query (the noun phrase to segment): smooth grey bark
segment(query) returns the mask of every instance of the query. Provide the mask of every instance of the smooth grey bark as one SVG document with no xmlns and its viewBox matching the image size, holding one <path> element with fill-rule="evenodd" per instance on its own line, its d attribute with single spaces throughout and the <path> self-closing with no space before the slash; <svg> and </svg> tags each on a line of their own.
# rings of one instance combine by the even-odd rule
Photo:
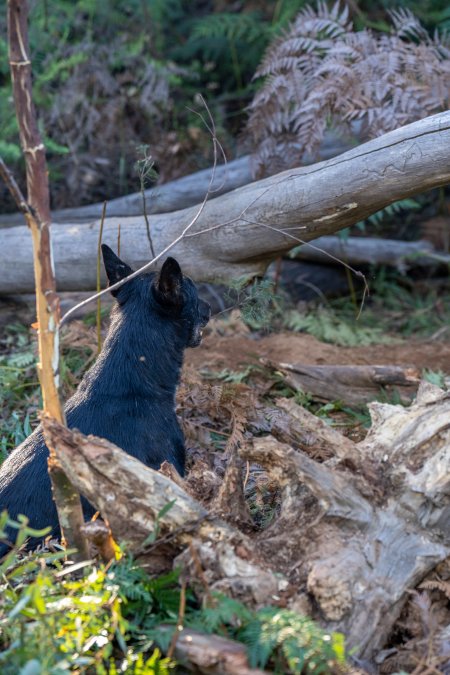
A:
<svg viewBox="0 0 450 675">
<path fill-rule="evenodd" d="M 450 255 L 436 250 L 432 243 L 424 240 L 414 242 L 368 237 L 349 237 L 345 239 L 335 236 L 325 236 L 315 239 L 312 246 L 307 244 L 300 246 L 298 250 L 291 252 L 290 257 L 299 260 L 329 264 L 335 262 L 331 257 L 340 259 L 351 265 L 388 265 L 397 268 L 400 272 L 404 272 L 411 267 L 427 267 L 442 264 L 450 264 Z"/>
<path fill-rule="evenodd" d="M 397 129 L 334 158 L 308 167 L 296 168 L 250 184 L 208 201 L 192 228 L 169 253 L 179 259 L 185 272 L 198 281 L 229 281 L 245 275 L 262 275 L 271 260 L 291 249 L 294 245 L 336 232 L 362 219 L 395 201 L 450 182 L 450 110 Z M 89 224 L 53 225 L 53 236 L 55 264 L 58 290 L 89 290 L 95 288 L 97 245 L 99 222 Z M 33 284 L 31 247 L 24 226 L 2 230 L 2 246 L 0 250 L 0 294 L 32 292 Z M 117 226 L 121 225 L 121 254 L 126 261 L 136 268 L 148 262 L 150 255 L 144 217 L 129 218 L 106 218 L 103 241 L 116 248 Z M 168 247 L 197 215 L 198 206 L 151 218 L 153 244 L 157 253 Z"/>
<path fill-rule="evenodd" d="M 165 213 L 189 207 L 201 202 L 208 189 L 212 173 L 212 168 L 207 168 L 161 185 L 145 190 L 146 208 L 148 214 Z M 217 167 L 213 187 L 215 197 L 254 181 L 250 154 Z M 52 220 L 60 223 L 89 222 L 101 218 L 103 202 L 83 206 L 52 211 Z M 120 217 L 143 216 L 142 192 L 134 193 L 108 201 L 108 216 Z M 331 132 L 327 132 L 319 152 L 319 160 L 326 160 L 347 150 L 353 145 L 347 140 L 341 139 Z M 20 214 L 0 215 L 0 228 L 18 225 L 22 222 Z M 312 157 L 305 156 L 303 163 L 310 164 L 314 161 Z"/>
</svg>

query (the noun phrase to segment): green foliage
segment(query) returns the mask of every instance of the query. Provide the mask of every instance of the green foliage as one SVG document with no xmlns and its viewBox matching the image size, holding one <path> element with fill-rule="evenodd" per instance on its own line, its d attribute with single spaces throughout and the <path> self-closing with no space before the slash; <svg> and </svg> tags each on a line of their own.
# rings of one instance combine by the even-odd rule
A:
<svg viewBox="0 0 450 675">
<path fill-rule="evenodd" d="M 140 675 L 167 675 L 174 665 L 155 648 L 155 642 L 166 651 L 171 639 L 171 631 L 161 625 L 176 624 L 180 603 L 180 591 L 177 571 L 152 579 L 130 557 L 124 556 L 110 566 L 94 566 L 87 562 L 80 577 L 78 564 L 73 567 L 62 564 L 66 551 L 51 553 L 41 552 L 19 557 L 16 548 L 11 550 L 0 566 L 0 670 L 3 675 L 15 675 L 19 673 L 55 675 L 71 672 L 101 675 L 124 672 Z M 332 673 L 345 663 L 343 635 L 324 632 L 311 620 L 292 611 L 269 607 L 255 612 L 236 600 L 216 594 L 209 606 L 200 609 L 188 588 L 185 625 L 209 633 L 218 633 L 243 642 L 248 648 L 251 665 L 263 667 L 270 665 L 277 673 Z M 4 538 L 6 525 L 18 528 L 18 547 L 30 536 L 41 536 L 46 532 L 29 529 L 26 517 L 15 523 L 5 513 L 0 516 L 0 538 Z"/>
<path fill-rule="evenodd" d="M 360 221 L 354 226 L 364 231 L 367 224 L 373 225 L 374 227 L 378 228 L 385 223 L 385 221 L 408 211 L 416 211 L 420 209 L 421 205 L 417 200 L 410 198 L 407 198 L 400 200 L 393 203 L 371 215 L 365 221 Z M 341 235 L 349 229 L 349 228 L 340 232 Z"/>
<path fill-rule="evenodd" d="M 365 327 L 358 324 L 356 320 L 352 322 L 344 320 L 328 309 L 320 307 L 306 313 L 301 313 L 295 310 L 290 310 L 285 314 L 284 323 L 289 329 L 301 332 L 307 332 L 322 341 L 349 347 L 354 346 L 362 346 L 379 343 L 387 343 L 392 342 L 392 338 L 384 335 L 382 329 L 374 327 Z"/>
<path fill-rule="evenodd" d="M 1 341 L 5 352 L 0 355 L 0 421 L 1 425 L 0 446 L 0 462 L 6 457 L 7 453 L 26 438 L 31 432 L 31 412 L 38 402 L 39 398 L 39 385 L 35 366 L 36 358 L 28 332 L 25 327 L 17 325 L 9 325 L 5 331 L 5 336 Z"/>
<path fill-rule="evenodd" d="M 246 625 L 240 633 L 242 641 L 249 646 L 250 666 L 264 668 L 270 660 L 274 660 L 275 672 L 286 673 L 286 665 L 291 673 L 301 675 L 301 673 L 331 673 L 336 667 L 345 663 L 344 635 L 337 633 L 326 633 L 310 619 L 289 610 L 282 610 L 271 607 L 259 611 L 253 620 Z"/>
<path fill-rule="evenodd" d="M 175 504 L 177 499 L 173 499 L 165 504 L 158 513 L 155 520 L 155 525 L 153 530 L 147 537 L 144 541 L 143 544 L 144 547 L 150 544 L 154 544 L 158 537 L 160 532 L 161 522 L 162 519 Z"/>
<path fill-rule="evenodd" d="M 232 283 L 224 297 L 235 306 L 239 307 L 243 321 L 251 328 L 256 330 L 268 327 L 278 312 L 278 299 L 274 292 L 274 285 L 272 281 L 268 279 L 256 279 L 250 282 L 245 276 Z"/>
<path fill-rule="evenodd" d="M 426 286 L 418 287 L 415 281 L 387 268 L 378 268 L 376 276 L 371 286 L 371 303 L 364 311 L 366 323 L 376 325 L 385 330 L 400 332 L 406 337 L 413 336 L 429 336 L 446 329 L 450 322 L 450 295 L 448 289 L 430 289 Z"/>
<path fill-rule="evenodd" d="M 251 374 L 255 369 L 254 365 L 249 365 L 240 371 L 236 371 L 231 369 L 225 368 L 219 371 L 206 371 L 203 373 L 206 379 L 217 379 L 227 383 L 240 384 L 246 381 Z"/>
<path fill-rule="evenodd" d="M 446 375 L 443 371 L 439 370 L 438 371 L 434 371 L 430 369 L 425 369 L 422 374 L 422 378 L 427 381 L 443 389 L 447 389 L 446 382 Z"/>
<path fill-rule="evenodd" d="M 60 561 L 66 552 L 33 554 L 21 559 L 14 549 L 0 567 L 0 669 L 3 675 L 15 675 L 19 673 L 57 675 L 68 672 L 106 674 L 125 672 L 137 675 L 168 675 L 171 664 L 168 659 L 163 659 L 157 649 L 145 654 L 136 647 L 135 637 L 139 629 L 125 618 L 125 614 L 131 614 L 130 609 L 139 608 L 142 614 L 157 610 L 167 580 L 153 582 L 130 561 L 115 564 L 110 569 L 87 566 L 85 576 L 79 578 L 70 574 L 71 570 L 63 567 Z M 20 545 L 27 537 L 43 534 L 30 530 L 24 518 L 20 524 L 18 537 Z M 0 519 L 0 536 L 4 536 L 4 526 L 12 524 L 4 513 Z M 167 618 L 168 611 L 154 613 L 155 622 Z"/>
<path fill-rule="evenodd" d="M 0 463 L 4 460 L 9 452 L 25 440 L 32 432 L 32 428 L 30 422 L 30 415 L 26 414 L 22 420 L 22 415 L 17 411 L 13 411 L 9 419 L 2 424 L 2 434 L 0 438 Z"/>
<path fill-rule="evenodd" d="M 269 665 L 276 673 L 300 675 L 302 673 L 332 673 L 345 664 L 344 636 L 338 633 L 326 633 L 312 620 L 293 611 L 274 607 L 267 607 L 255 612 L 249 610 L 239 602 L 221 595 L 214 595 L 214 605 L 204 609 L 196 615 L 195 620 L 191 619 L 189 624 L 202 631 L 220 633 L 243 642 L 248 648 L 250 666 L 264 668 Z"/>
<path fill-rule="evenodd" d="M 201 88 L 212 89 L 230 99 L 240 98 L 254 89 L 251 80 L 265 49 L 273 36 L 279 33 L 300 8 L 305 4 L 304 0 L 280 0 L 276 3 L 267 3 L 259 11 L 242 9 L 205 13 L 199 2 L 196 13 L 192 2 L 172 0 L 165 11 L 158 10 L 161 24 L 166 27 L 162 29 L 171 40 L 165 40 L 161 46 L 165 54 L 184 66 L 195 67 Z M 161 5 L 159 1 L 153 5 Z"/>
</svg>

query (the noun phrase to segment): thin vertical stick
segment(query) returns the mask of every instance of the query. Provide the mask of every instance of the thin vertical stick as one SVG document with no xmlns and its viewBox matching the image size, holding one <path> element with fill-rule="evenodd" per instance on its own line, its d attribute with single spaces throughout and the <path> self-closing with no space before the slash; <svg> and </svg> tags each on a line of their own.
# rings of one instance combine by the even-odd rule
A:
<svg viewBox="0 0 450 675">
<path fill-rule="evenodd" d="M 106 200 L 103 204 L 101 220 L 98 240 L 97 259 L 97 279 L 96 290 L 98 294 L 101 289 L 101 249 L 103 230 L 107 204 Z M 97 297 L 97 302 L 96 324 L 97 328 L 97 350 L 99 354 L 102 346 L 101 331 L 101 297 Z"/>
<path fill-rule="evenodd" d="M 184 625 L 185 614 L 186 604 L 186 580 L 183 578 L 181 582 L 181 587 L 179 608 L 176 628 L 171 640 L 167 654 L 168 659 L 172 659 L 174 654 L 179 635 L 183 631 Z"/>
<path fill-rule="evenodd" d="M 45 149 L 40 136 L 32 95 L 31 61 L 28 52 L 28 9 L 26 0 L 8 0 L 7 18 L 8 22 L 9 56 L 15 106 L 22 149 L 25 156 L 28 202 L 20 195 L 20 206 L 31 232 L 33 244 L 39 351 L 38 371 L 42 392 L 44 413 L 62 423 L 66 421 L 59 395 L 59 331 L 60 311 L 59 298 L 56 291 L 50 232 L 51 221 L 48 178 Z M 63 537 L 70 547 L 75 547 L 78 551 L 77 558 L 88 558 L 87 544 L 80 528 L 84 522 L 79 494 L 69 481 L 58 460 L 56 448 L 47 442 L 49 449 L 48 466 L 52 489 Z"/>
</svg>

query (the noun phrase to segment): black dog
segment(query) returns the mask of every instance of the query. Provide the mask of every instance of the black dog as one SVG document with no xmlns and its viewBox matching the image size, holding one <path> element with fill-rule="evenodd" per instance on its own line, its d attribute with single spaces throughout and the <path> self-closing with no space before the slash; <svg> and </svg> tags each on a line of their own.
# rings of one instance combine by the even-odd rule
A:
<svg viewBox="0 0 450 675">
<path fill-rule="evenodd" d="M 92 368 L 86 373 L 75 394 L 67 403 L 65 408 L 68 427 L 106 438 L 148 466 L 157 469 L 164 460 L 171 462 L 180 474 L 184 474 L 185 454 L 184 439 L 175 414 L 175 395 L 180 376 L 184 348 L 199 346 L 203 330 L 210 317 L 210 305 L 199 299 L 194 282 L 183 276 L 177 260 L 167 258 L 159 275 L 143 274 L 131 280 L 112 293 L 117 301 L 111 315 L 111 324 L 101 352 Z M 47 469 L 48 451 L 39 426 L 0 466 L 0 512 L 7 509 L 11 518 L 16 519 L 18 514 L 26 514 L 32 528 L 52 527 L 52 534 L 59 535 L 59 526 Z M 132 273 L 131 268 L 119 259 L 108 246 L 102 245 L 102 251 L 106 272 L 111 285 Z M 93 509 L 83 498 L 83 507 L 86 519 L 92 516 Z M 7 549 L 0 542 L 0 557 Z M 8 531 L 8 537 L 14 539 L 14 531 Z"/>
</svg>

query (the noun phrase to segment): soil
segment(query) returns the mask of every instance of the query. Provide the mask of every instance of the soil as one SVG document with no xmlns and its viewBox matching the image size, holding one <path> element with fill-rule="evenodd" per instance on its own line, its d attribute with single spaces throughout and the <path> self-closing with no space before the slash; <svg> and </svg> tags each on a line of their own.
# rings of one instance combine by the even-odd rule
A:
<svg viewBox="0 0 450 675">
<path fill-rule="evenodd" d="M 359 347 L 342 347 L 321 342 L 309 334 L 287 332 L 273 333 L 260 337 L 239 332 L 233 335 L 218 335 L 214 328 L 212 332 L 205 336 L 200 349 L 188 350 L 185 355 L 186 364 L 198 369 L 220 370 L 226 368 L 232 370 L 239 370 L 252 363 L 258 363 L 259 358 L 264 357 L 274 361 L 297 363 L 312 365 L 390 365 L 413 366 L 419 369 L 441 370 L 448 374 L 450 370 L 450 343 L 409 340 L 387 345 L 382 344 Z"/>
</svg>

